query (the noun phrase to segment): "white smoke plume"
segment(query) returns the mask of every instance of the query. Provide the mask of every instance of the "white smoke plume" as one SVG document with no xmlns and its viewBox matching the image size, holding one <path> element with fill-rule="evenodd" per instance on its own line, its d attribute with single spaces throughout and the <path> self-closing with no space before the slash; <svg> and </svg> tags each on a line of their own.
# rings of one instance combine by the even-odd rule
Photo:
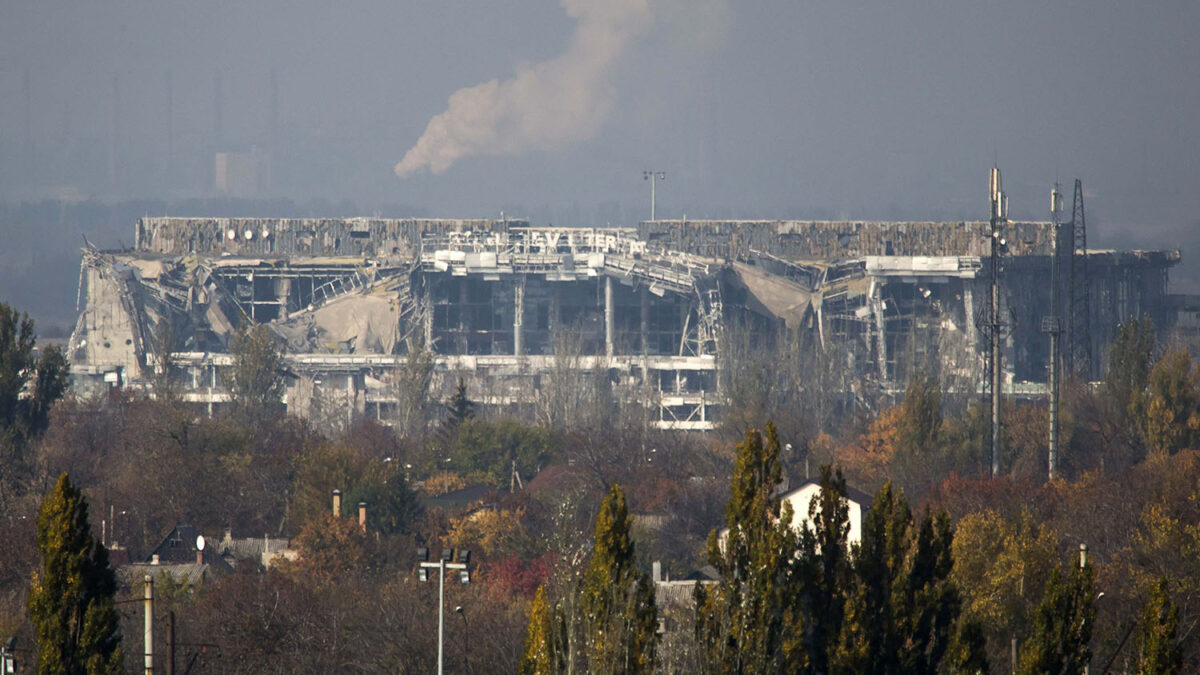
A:
<svg viewBox="0 0 1200 675">
<path fill-rule="evenodd" d="M 615 90 L 611 78 L 616 65 L 636 41 L 646 34 L 654 21 L 648 0 L 561 0 L 562 7 L 578 23 L 565 51 L 554 58 L 519 68 L 516 74 L 503 82 L 496 80 L 458 90 L 449 97 L 447 110 L 431 119 L 421 137 L 394 168 L 401 179 L 425 168 L 436 174 L 444 172 L 460 158 L 482 155 L 513 155 L 530 151 L 548 150 L 592 138 L 614 108 Z"/>
</svg>

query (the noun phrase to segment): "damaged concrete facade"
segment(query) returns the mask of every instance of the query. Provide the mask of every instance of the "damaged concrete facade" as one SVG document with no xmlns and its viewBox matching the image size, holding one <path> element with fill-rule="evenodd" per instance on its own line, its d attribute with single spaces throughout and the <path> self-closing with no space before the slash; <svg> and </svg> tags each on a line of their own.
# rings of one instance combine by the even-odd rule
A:
<svg viewBox="0 0 1200 675">
<path fill-rule="evenodd" d="M 979 391 L 985 350 L 980 319 L 988 293 L 987 222 L 648 221 L 633 228 L 553 228 L 515 220 L 142 218 L 137 223 L 133 250 L 83 252 L 79 319 L 69 347 L 77 389 L 148 385 L 166 361 L 182 375 L 183 397 L 211 411 L 228 402 L 229 338 L 243 322 L 269 325 L 279 339 L 289 373 L 285 402 L 292 413 L 339 425 L 362 415 L 403 425 L 406 374 L 422 354 L 428 354 L 431 400 L 444 400 L 461 377 L 476 401 L 550 423 L 568 423 L 584 402 L 580 382 L 592 382 L 605 399 L 637 403 L 655 427 L 707 430 L 719 419 L 723 401 L 721 366 L 730 325 L 749 325 L 785 336 L 810 335 L 817 345 L 838 345 L 849 381 L 872 384 L 854 395 L 901 390 L 916 364 L 935 364 L 948 390 Z M 1002 277 L 1007 316 L 1005 379 L 1013 388 L 1045 381 L 1048 349 L 1040 325 L 1050 303 L 1050 262 L 1056 248 L 1052 223 L 1008 223 L 1009 248 Z M 1162 326 L 1171 320 L 1166 275 L 1179 253 L 1090 251 L 1091 321 L 1098 355 L 1119 321 L 1147 312 Z"/>
</svg>

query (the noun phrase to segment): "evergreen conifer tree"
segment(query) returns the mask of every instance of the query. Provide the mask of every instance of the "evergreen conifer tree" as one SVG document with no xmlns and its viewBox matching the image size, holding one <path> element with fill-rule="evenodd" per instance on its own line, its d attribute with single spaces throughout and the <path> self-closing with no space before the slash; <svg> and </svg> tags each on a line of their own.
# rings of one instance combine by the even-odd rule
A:
<svg viewBox="0 0 1200 675">
<path fill-rule="evenodd" d="M 1183 664 L 1182 650 L 1178 640 L 1179 612 L 1168 593 L 1165 579 L 1159 581 L 1153 589 L 1145 605 L 1140 623 L 1137 643 L 1138 649 L 1138 664 L 1135 671 L 1141 675 L 1174 675 L 1182 672 Z"/>
<path fill-rule="evenodd" d="M 468 397 L 465 381 L 459 378 L 455 393 L 447 405 L 447 418 L 444 426 L 449 430 L 454 429 L 474 415 L 474 404 Z"/>
<path fill-rule="evenodd" d="M 697 641 L 708 652 L 706 661 L 712 672 L 731 673 L 796 672 L 806 662 L 804 644 L 799 631 L 802 609 L 791 582 L 797 540 L 790 526 L 791 508 L 782 509 L 777 489 L 782 479 L 778 434 L 773 424 L 766 424 L 766 438 L 756 430 L 749 431 L 738 447 L 729 500 L 726 506 L 726 531 L 723 542 L 715 530 L 708 539 L 708 559 L 722 576 L 722 582 L 708 590 L 696 587 Z"/>
<path fill-rule="evenodd" d="M 34 574 L 29 599 L 30 619 L 34 626 L 38 652 L 37 671 L 44 675 L 63 675 L 120 673 L 122 666 L 121 636 L 113 599 L 116 589 L 115 575 L 108 565 L 108 552 L 91 534 L 86 500 L 64 472 L 44 500 L 38 517 L 37 544 L 43 562 L 41 571 Z"/>
<path fill-rule="evenodd" d="M 799 569 L 791 576 L 799 594 L 803 620 L 804 647 L 809 664 L 809 672 L 824 674 L 830 672 L 831 657 L 835 651 L 845 616 L 845 594 L 850 585 L 853 571 L 850 564 L 848 537 L 849 529 L 849 513 L 846 482 L 840 470 L 824 464 L 821 468 L 818 497 L 810 505 L 809 521 L 813 525 L 806 524 L 799 535 L 799 555 L 794 558 Z"/>
<path fill-rule="evenodd" d="M 557 672 L 553 665 L 553 618 L 547 597 L 546 586 L 542 585 L 537 589 L 530 611 L 530 616 L 524 652 L 519 667 L 519 675 L 550 675 Z"/>
<path fill-rule="evenodd" d="M 936 673 L 954 638 L 960 603 L 956 588 L 950 580 L 952 535 L 946 514 L 925 514 L 919 521 L 915 520 L 903 493 L 896 493 L 889 482 L 879 490 L 864 520 L 862 542 L 853 556 L 853 577 L 847 593 L 846 613 L 839 648 L 831 666 L 834 672 L 861 673 Z"/>
<path fill-rule="evenodd" d="M 582 600 L 587 628 L 587 650 L 591 673 L 650 673 L 654 670 L 657 621 L 653 587 L 647 575 L 637 569 L 625 497 L 619 485 L 614 484 L 603 501 L 596 522 L 592 557 L 585 577 Z"/>
<path fill-rule="evenodd" d="M 1091 659 L 1090 640 L 1095 617 L 1094 570 L 1088 566 L 1083 568 L 1074 568 L 1065 574 L 1057 567 L 1053 572 L 1033 617 L 1032 633 L 1025 646 L 1021 659 L 1021 672 L 1027 675 L 1078 675 L 1084 672 Z"/>
</svg>

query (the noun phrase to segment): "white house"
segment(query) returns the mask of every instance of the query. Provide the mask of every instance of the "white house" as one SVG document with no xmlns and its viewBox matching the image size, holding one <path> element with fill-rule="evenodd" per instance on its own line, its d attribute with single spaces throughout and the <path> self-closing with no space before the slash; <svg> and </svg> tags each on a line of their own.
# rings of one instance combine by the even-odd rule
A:
<svg viewBox="0 0 1200 675">
<path fill-rule="evenodd" d="M 820 493 L 820 485 L 816 479 L 808 479 L 797 488 L 785 491 L 780 495 L 782 512 L 783 502 L 791 505 L 793 515 L 791 524 L 794 531 L 799 532 L 804 524 L 814 525 L 810 515 L 810 506 Z M 853 544 L 861 541 L 862 537 L 863 513 L 871 507 L 871 496 L 847 485 L 847 497 L 849 529 L 847 536 L 848 543 Z M 729 528 L 722 528 L 718 533 L 719 543 L 723 551 Z"/>
<path fill-rule="evenodd" d="M 810 515 L 810 504 L 820 495 L 820 486 L 817 480 L 811 479 L 804 482 L 800 486 L 781 495 L 781 502 L 791 504 L 793 513 L 792 528 L 798 532 L 805 523 L 813 525 Z M 852 544 L 862 541 L 863 512 L 871 507 L 871 497 L 856 489 L 847 486 L 848 519 L 849 523 L 848 542 Z"/>
</svg>

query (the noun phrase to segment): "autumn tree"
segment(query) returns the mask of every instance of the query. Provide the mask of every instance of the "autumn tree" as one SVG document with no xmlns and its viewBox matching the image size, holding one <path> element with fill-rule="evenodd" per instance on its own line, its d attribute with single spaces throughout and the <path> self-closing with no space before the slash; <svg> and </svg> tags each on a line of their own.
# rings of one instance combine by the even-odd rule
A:
<svg viewBox="0 0 1200 675">
<path fill-rule="evenodd" d="M 1178 348 L 1167 351 L 1150 373 L 1141 409 L 1142 413 L 1141 422 L 1142 434 L 1149 452 L 1161 456 L 1169 456 L 1185 448 L 1195 447 L 1200 440 L 1200 375 L 1186 350 Z"/>
<path fill-rule="evenodd" d="M 544 585 L 538 588 L 531 606 L 526 641 L 518 672 L 522 675 L 551 675 L 561 671 L 554 658 L 553 634 L 554 630 L 554 617 L 547 599 L 547 592 Z"/>
<path fill-rule="evenodd" d="M 64 472 L 44 500 L 38 517 L 37 544 L 42 560 L 42 569 L 33 576 L 28 603 L 37 643 L 37 667 L 39 673 L 59 675 L 118 673 L 122 670 L 121 635 L 113 598 L 116 591 L 115 575 L 109 566 L 107 550 L 91 536 L 86 500 Z"/>
<path fill-rule="evenodd" d="M 1044 594 L 1033 615 L 1032 632 L 1024 647 L 1020 660 L 1020 671 L 1027 675 L 1081 675 L 1091 661 L 1090 639 L 1095 618 L 1094 570 L 1091 566 L 1073 567 L 1064 573 L 1061 568 L 1055 568 L 1046 586 Z"/>
<path fill-rule="evenodd" d="M 1157 349 L 1157 341 L 1153 324 L 1149 316 L 1144 316 L 1140 319 L 1131 319 L 1121 323 L 1109 352 L 1109 362 L 1104 381 L 1104 394 L 1111 403 L 1112 413 L 1130 436 L 1135 435 L 1129 421 L 1140 414 L 1141 398 L 1146 387 Z"/>
<path fill-rule="evenodd" d="M 629 535 L 630 521 L 624 496 L 619 486 L 614 485 L 603 501 L 595 524 L 593 548 L 590 560 L 581 575 L 582 551 L 578 550 L 560 562 L 558 573 L 538 590 L 531 612 L 521 673 L 580 673 L 585 664 L 588 673 L 649 673 L 654 671 L 657 640 L 657 615 L 651 579 L 637 569 L 633 542 Z"/>
<path fill-rule="evenodd" d="M 366 538 L 356 522 L 347 518 L 337 518 L 330 514 L 326 514 L 322 517 L 308 521 L 301 530 L 295 541 L 295 546 L 299 551 L 299 558 L 294 567 L 300 576 L 320 584 L 328 583 L 366 570 L 368 560 Z"/>
<path fill-rule="evenodd" d="M 981 629 L 988 642 L 996 648 L 991 655 L 998 660 L 1013 637 L 1024 638 L 1046 581 L 1057 566 L 1058 538 L 1051 528 L 1039 522 L 1026 510 L 1009 519 L 990 509 L 967 514 L 958 522 L 952 547 L 954 565 L 951 575 L 962 595 L 962 614 L 965 620 L 976 623 Z"/>
<path fill-rule="evenodd" d="M 630 536 L 630 520 L 623 491 L 615 483 L 602 503 L 596 521 L 592 557 L 586 573 L 582 593 L 582 605 L 586 619 L 589 673 L 650 673 L 654 671 L 657 626 L 654 590 L 648 575 L 637 568 L 633 542 Z"/>
<path fill-rule="evenodd" d="M 396 394 L 397 402 L 395 417 L 397 427 L 410 436 L 419 437 L 424 435 L 426 427 L 426 411 L 435 363 L 433 352 L 420 343 L 411 343 L 404 360 L 399 368 L 394 369 L 391 382 Z"/>
<path fill-rule="evenodd" d="M 254 417 L 266 414 L 278 407 L 285 390 L 282 367 L 283 359 L 270 328 L 264 325 L 251 326 L 243 323 L 230 341 L 230 351 L 233 356 L 232 380 L 229 387 L 233 406 L 240 412 Z"/>
<path fill-rule="evenodd" d="M 1175 675 L 1183 671 L 1183 656 L 1178 637 L 1179 617 L 1178 607 L 1173 603 L 1168 593 L 1166 579 L 1161 579 L 1153 588 L 1145 604 L 1138 629 L 1137 646 L 1137 663 L 1136 672 L 1142 675 Z"/>
</svg>

